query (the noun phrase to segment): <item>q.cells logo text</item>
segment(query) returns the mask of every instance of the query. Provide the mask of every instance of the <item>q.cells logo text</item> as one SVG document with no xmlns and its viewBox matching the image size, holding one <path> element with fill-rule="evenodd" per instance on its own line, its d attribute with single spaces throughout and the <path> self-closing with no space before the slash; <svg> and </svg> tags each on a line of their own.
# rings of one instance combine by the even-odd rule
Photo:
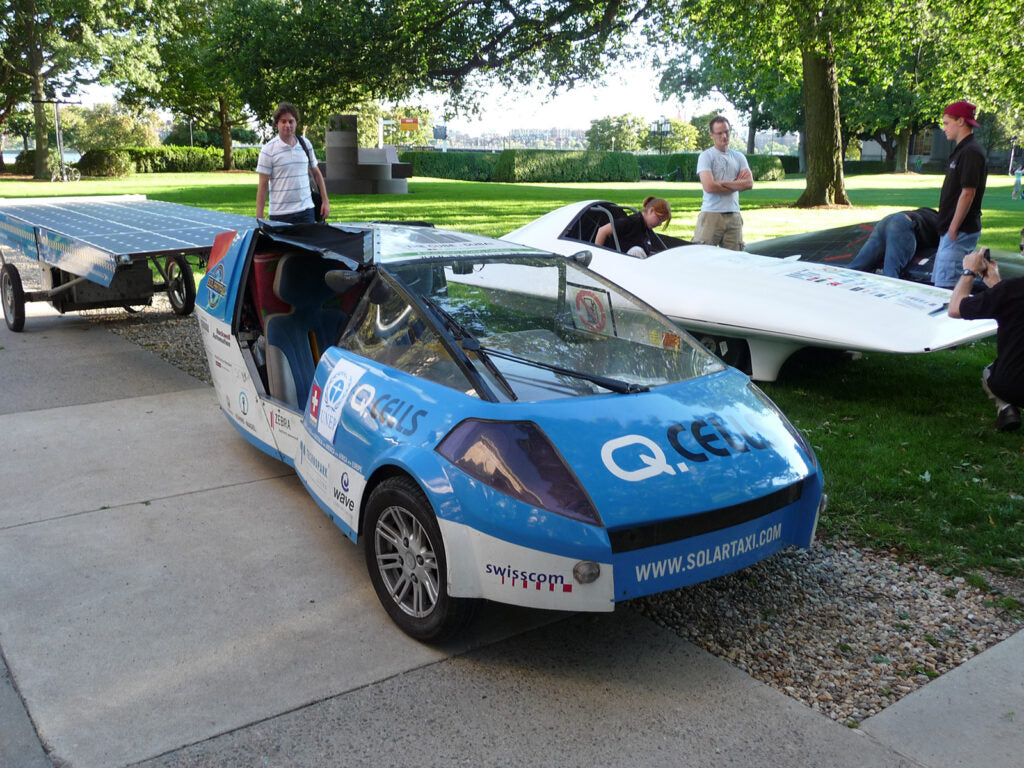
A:
<svg viewBox="0 0 1024 768">
<path fill-rule="evenodd" d="M 727 458 L 753 451 L 766 450 L 770 445 L 768 439 L 738 423 L 731 423 L 716 415 L 710 415 L 687 424 L 673 424 L 666 430 L 666 439 L 675 455 L 671 460 L 665 449 L 655 441 L 643 435 L 629 434 L 606 441 L 601 448 L 601 459 L 606 468 L 616 477 L 629 482 L 639 482 L 662 474 L 673 475 L 690 471 L 691 465 L 698 465 L 716 458 Z"/>
</svg>

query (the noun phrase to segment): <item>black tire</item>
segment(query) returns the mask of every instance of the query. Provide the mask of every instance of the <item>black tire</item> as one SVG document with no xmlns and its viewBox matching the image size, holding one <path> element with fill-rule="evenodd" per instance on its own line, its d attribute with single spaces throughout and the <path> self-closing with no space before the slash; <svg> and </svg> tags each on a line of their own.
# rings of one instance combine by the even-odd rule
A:
<svg viewBox="0 0 1024 768">
<path fill-rule="evenodd" d="M 16 267 L 11 264 L 4 264 L 0 273 L 0 294 L 2 294 L 2 302 L 5 321 L 9 329 L 14 332 L 20 332 L 24 329 L 25 315 L 25 297 L 21 279 Z"/>
<path fill-rule="evenodd" d="M 196 293 L 194 274 L 185 256 L 177 253 L 168 257 L 166 263 L 166 280 L 168 296 L 173 312 L 180 316 L 187 316 L 193 311 L 195 303 Z"/>
<path fill-rule="evenodd" d="M 429 503 L 417 485 L 408 477 L 396 476 L 385 480 L 372 491 L 368 500 L 363 528 L 364 552 L 370 578 L 379 599 L 392 620 L 403 632 L 420 641 L 439 642 L 453 636 L 462 630 L 473 616 L 477 600 L 450 597 L 447 590 L 446 559 L 441 532 Z"/>
</svg>

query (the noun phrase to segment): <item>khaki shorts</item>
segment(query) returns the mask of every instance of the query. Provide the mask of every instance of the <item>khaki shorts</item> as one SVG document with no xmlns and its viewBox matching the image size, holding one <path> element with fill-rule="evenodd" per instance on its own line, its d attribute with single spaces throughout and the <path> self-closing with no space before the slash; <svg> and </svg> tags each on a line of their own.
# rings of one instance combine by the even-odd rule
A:
<svg viewBox="0 0 1024 768">
<path fill-rule="evenodd" d="M 742 234 L 743 222 L 741 213 L 726 213 L 700 212 L 697 221 L 692 240 L 693 243 L 714 245 L 733 250 L 742 251 L 745 247 Z"/>
</svg>

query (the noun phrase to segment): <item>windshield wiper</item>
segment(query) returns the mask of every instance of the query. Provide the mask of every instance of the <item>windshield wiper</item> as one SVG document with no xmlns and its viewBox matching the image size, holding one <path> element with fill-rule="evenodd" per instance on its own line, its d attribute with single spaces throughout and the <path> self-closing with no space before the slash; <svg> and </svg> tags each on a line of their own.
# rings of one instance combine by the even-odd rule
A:
<svg viewBox="0 0 1024 768">
<path fill-rule="evenodd" d="M 418 297 L 440 318 L 464 351 L 473 351 L 492 375 L 498 380 L 512 400 L 518 400 L 518 397 L 511 385 L 473 335 L 455 318 L 432 299 L 424 294 Z"/>
<path fill-rule="evenodd" d="M 485 353 L 490 356 L 497 357 L 543 369 L 594 383 L 601 387 L 617 393 L 628 394 L 646 392 L 651 389 L 646 385 L 631 383 L 607 377 L 575 370 L 526 358 L 501 350 L 483 346 L 475 338 L 470 341 L 477 346 L 476 351 Z M 462 344 L 464 349 L 471 349 L 464 340 Z"/>
</svg>

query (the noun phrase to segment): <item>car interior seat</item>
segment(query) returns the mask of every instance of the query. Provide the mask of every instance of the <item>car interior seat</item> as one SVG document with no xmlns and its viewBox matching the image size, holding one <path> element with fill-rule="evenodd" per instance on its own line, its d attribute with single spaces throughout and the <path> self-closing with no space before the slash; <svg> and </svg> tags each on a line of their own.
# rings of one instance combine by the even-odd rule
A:
<svg viewBox="0 0 1024 768">
<path fill-rule="evenodd" d="M 316 366 L 323 351 L 336 340 L 338 330 L 348 316 L 341 306 L 341 298 L 325 282 L 326 272 L 343 266 L 338 262 L 324 259 L 316 253 L 293 251 L 282 255 L 274 275 L 273 294 L 288 310 L 264 318 L 267 343 L 267 369 L 269 394 L 298 410 L 304 409 L 311 388 Z"/>
</svg>

